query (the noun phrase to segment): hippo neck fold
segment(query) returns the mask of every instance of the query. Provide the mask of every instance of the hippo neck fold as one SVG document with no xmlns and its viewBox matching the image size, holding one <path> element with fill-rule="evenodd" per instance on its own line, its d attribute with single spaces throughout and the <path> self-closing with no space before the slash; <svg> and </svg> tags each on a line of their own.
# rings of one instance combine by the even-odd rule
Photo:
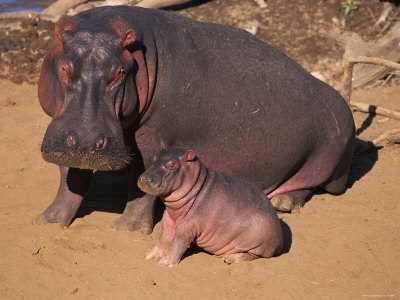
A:
<svg viewBox="0 0 400 300">
<path fill-rule="evenodd" d="M 146 71 L 147 81 L 147 92 L 144 97 L 140 97 L 138 92 L 138 103 L 139 111 L 138 109 L 139 126 L 143 125 L 146 120 L 146 113 L 149 109 L 155 92 L 156 86 L 158 65 L 157 52 L 157 47 L 153 33 L 149 32 L 145 32 L 142 42 L 146 50 L 144 54 L 144 62 Z"/>
<path fill-rule="evenodd" d="M 198 195 L 205 183 L 207 179 L 208 175 L 208 171 L 206 167 L 199 162 L 199 171 L 197 176 L 192 187 L 184 195 L 178 194 L 176 192 L 164 198 L 163 201 L 171 217 L 175 220 L 178 218 L 182 218 L 187 215 L 194 203 Z"/>
</svg>

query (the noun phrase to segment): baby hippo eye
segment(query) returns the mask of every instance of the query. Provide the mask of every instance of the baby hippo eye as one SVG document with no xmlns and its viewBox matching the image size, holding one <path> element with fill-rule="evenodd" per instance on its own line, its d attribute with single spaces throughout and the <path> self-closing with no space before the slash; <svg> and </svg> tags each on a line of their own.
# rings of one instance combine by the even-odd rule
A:
<svg viewBox="0 0 400 300">
<path fill-rule="evenodd" d="M 164 166 L 165 166 L 166 169 L 171 170 L 175 170 L 177 167 L 177 162 L 173 160 L 170 160 L 166 162 Z"/>
</svg>

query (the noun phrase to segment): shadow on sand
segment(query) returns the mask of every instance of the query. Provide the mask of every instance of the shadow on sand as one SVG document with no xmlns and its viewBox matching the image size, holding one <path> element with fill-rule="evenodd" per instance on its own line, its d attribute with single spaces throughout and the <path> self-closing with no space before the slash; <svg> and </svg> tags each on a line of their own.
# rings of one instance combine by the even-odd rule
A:
<svg viewBox="0 0 400 300">
<path fill-rule="evenodd" d="M 118 214 L 122 213 L 127 202 L 128 188 L 128 171 L 124 170 L 112 172 L 96 172 L 93 179 L 90 189 L 83 201 L 76 218 L 82 217 L 96 211 L 112 212 Z M 350 188 L 359 180 L 369 172 L 373 167 L 378 159 L 378 149 L 370 142 L 356 138 L 354 154 L 351 170 L 348 182 L 348 188 Z M 283 253 L 289 252 L 292 244 L 292 234 L 288 225 L 281 220 L 282 227 L 284 232 L 284 248 Z M 161 220 L 164 207 L 161 201 L 157 201 L 155 209 L 155 224 Z M 199 247 L 192 247 L 184 256 L 189 256 L 202 251 Z M 369 126 L 371 121 L 368 117 L 361 127 L 356 132 L 359 133 Z M 318 195 L 322 191 L 317 191 Z"/>
</svg>

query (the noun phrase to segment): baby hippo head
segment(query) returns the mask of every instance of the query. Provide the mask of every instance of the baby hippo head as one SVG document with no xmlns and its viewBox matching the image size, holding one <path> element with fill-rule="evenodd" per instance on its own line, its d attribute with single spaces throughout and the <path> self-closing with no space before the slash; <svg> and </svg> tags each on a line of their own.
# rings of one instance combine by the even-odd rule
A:
<svg viewBox="0 0 400 300">
<path fill-rule="evenodd" d="M 161 197 L 167 197 L 175 192 L 181 193 L 182 192 L 189 191 L 194 184 L 195 179 L 197 178 L 200 171 L 200 163 L 196 157 L 195 150 L 185 150 L 177 148 L 171 148 L 161 152 L 158 159 L 138 178 L 138 185 L 141 190 L 148 194 Z"/>
</svg>

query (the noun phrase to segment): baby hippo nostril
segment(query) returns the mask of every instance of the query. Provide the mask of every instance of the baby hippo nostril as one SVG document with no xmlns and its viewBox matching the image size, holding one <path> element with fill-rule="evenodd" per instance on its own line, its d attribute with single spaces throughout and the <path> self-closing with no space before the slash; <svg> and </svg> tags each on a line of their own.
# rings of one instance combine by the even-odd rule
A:
<svg viewBox="0 0 400 300">
<path fill-rule="evenodd" d="M 147 184 L 151 183 L 151 179 L 149 177 L 145 176 L 140 176 L 139 181 L 143 184 Z"/>
<path fill-rule="evenodd" d="M 76 140 L 73 135 L 69 134 L 68 136 L 67 134 L 66 142 L 67 146 L 72 147 L 76 145 Z"/>
<path fill-rule="evenodd" d="M 154 179 L 154 178 L 146 176 L 141 176 L 139 179 L 140 183 L 143 184 L 153 187 L 156 187 L 160 185 L 158 183 L 157 185 L 157 180 Z"/>
<path fill-rule="evenodd" d="M 106 137 L 100 137 L 97 141 L 95 145 L 95 149 L 98 150 L 104 150 L 106 148 L 107 144 L 107 142 L 108 142 Z"/>
</svg>

